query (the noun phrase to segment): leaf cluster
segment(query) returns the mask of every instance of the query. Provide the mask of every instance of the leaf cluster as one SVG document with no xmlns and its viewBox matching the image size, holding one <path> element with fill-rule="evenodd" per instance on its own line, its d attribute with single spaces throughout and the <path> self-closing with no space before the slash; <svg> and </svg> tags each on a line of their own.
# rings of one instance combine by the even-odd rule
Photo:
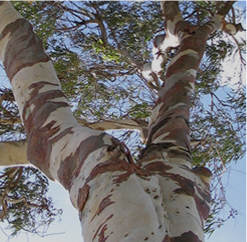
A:
<svg viewBox="0 0 247 242">
<path fill-rule="evenodd" d="M 51 222 L 61 215 L 62 211 L 61 209 L 56 209 L 54 206 L 51 198 L 47 197 L 48 187 L 48 179 L 40 172 L 34 168 L 18 168 L 7 168 L 0 172 L 0 212 L 1 220 L 9 222 L 8 228 L 11 232 L 11 236 L 18 235 L 22 231 L 34 233 L 41 235 L 46 232 Z"/>
</svg>

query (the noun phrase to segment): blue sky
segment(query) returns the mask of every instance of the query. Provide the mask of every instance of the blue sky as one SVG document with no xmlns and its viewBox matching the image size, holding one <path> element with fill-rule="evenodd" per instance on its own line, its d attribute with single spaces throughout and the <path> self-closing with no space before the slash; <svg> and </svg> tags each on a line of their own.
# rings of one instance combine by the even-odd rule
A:
<svg viewBox="0 0 247 242">
<path fill-rule="evenodd" d="M 236 164 L 232 164 L 228 167 L 227 171 L 224 175 L 223 179 L 223 183 L 226 188 L 226 197 L 228 202 L 233 208 L 238 210 L 238 216 L 227 221 L 225 223 L 220 229 L 216 230 L 210 238 L 206 238 L 205 242 L 222 242 L 220 241 L 229 242 L 235 241 L 240 242 L 246 242 L 246 155 L 243 159 L 239 160 Z M 226 217 L 228 216 L 227 209 L 221 213 Z"/>
</svg>

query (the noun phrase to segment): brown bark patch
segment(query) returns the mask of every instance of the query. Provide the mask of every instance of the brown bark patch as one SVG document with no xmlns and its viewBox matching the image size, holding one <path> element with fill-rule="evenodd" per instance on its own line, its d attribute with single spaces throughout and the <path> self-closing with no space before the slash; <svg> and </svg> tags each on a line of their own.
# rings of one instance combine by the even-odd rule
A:
<svg viewBox="0 0 247 242">
<path fill-rule="evenodd" d="M 108 221 L 115 215 L 111 214 L 98 228 L 93 237 L 93 239 L 94 241 L 96 237 L 98 234 L 99 240 L 98 238 L 98 242 L 105 242 L 108 237 L 108 235 L 106 238 L 104 234 L 107 229 L 107 223 L 106 225 L 107 221 Z"/>
<path fill-rule="evenodd" d="M 189 153 L 182 150 L 174 150 L 170 149 L 168 152 L 169 158 L 181 158 L 189 162 L 191 162 L 191 155 Z"/>
<path fill-rule="evenodd" d="M 39 62 L 48 62 L 50 59 L 44 51 L 43 47 L 42 42 L 39 38 L 33 31 L 32 25 L 28 21 L 24 19 L 17 19 L 16 21 L 6 26 L 1 35 L 0 40 L 10 33 L 11 37 L 6 47 L 4 59 L 4 64 L 7 75 L 11 81 L 15 74 L 23 68 L 28 66 L 32 66 Z"/>
<path fill-rule="evenodd" d="M 167 174 L 166 171 L 172 169 L 172 167 L 167 164 L 163 163 L 165 162 L 160 161 L 157 161 L 153 162 L 149 164 L 147 164 L 144 168 L 145 170 L 152 171 L 154 172 L 155 170 L 155 173 L 160 174 L 160 175 Z"/>
<path fill-rule="evenodd" d="M 91 136 L 81 142 L 77 148 L 74 154 L 69 156 L 65 159 L 61 161 L 59 169 L 57 175 L 58 173 L 59 180 L 63 186 L 67 189 L 70 189 L 70 187 L 74 178 L 76 178 L 79 174 L 84 163 L 84 162 L 91 153 L 100 148 L 104 146 L 106 146 L 103 141 L 103 137 L 107 134 L 103 133 L 98 136 Z"/>
<path fill-rule="evenodd" d="M 95 216 L 100 214 L 104 209 L 112 204 L 116 203 L 115 202 L 110 200 L 110 197 L 113 195 L 111 194 L 109 195 L 103 199 L 99 205 L 95 215 L 94 216 L 91 220 L 92 221 L 95 217 Z"/>
<path fill-rule="evenodd" d="M 195 186 L 194 182 L 181 176 L 177 176 L 175 173 L 172 177 L 170 176 L 171 179 L 176 180 L 179 184 L 180 188 L 175 189 L 173 192 L 179 194 L 184 194 L 188 196 L 194 196 L 195 193 L 194 184 Z"/>
<path fill-rule="evenodd" d="M 31 90 L 29 89 L 34 89 L 33 93 L 32 91 L 32 96 L 34 96 L 38 95 L 39 90 L 45 86 L 45 85 L 58 86 L 59 86 L 58 84 L 49 82 L 47 81 L 39 81 L 41 82 L 36 82 L 31 84 L 28 89 Z"/>
<path fill-rule="evenodd" d="M 165 237 L 162 242 L 202 242 L 197 235 L 190 231 L 188 232 L 186 232 L 181 235 L 177 237 L 169 237 L 167 234 Z"/>
<path fill-rule="evenodd" d="M 50 113 L 56 110 L 61 107 L 69 107 L 69 104 L 66 102 L 54 102 L 53 99 L 56 98 L 62 97 L 66 98 L 64 94 L 63 94 L 61 90 L 53 90 L 38 94 L 38 89 L 39 91 L 40 86 L 37 86 L 37 88 L 34 88 L 30 95 L 30 100 L 25 103 L 22 116 L 23 118 L 24 124 L 28 132 L 29 128 L 33 126 L 35 126 L 35 128 L 39 128 L 46 120 L 49 116 Z M 34 106 L 32 113 L 29 115 L 27 120 L 25 120 L 26 114 L 32 105 Z"/>
<path fill-rule="evenodd" d="M 105 242 L 109 236 L 106 236 L 105 238 L 105 234 L 104 234 L 107 229 L 107 224 L 105 224 L 101 229 L 99 234 L 98 235 L 99 237 L 98 242 Z"/>
<path fill-rule="evenodd" d="M 51 129 L 47 131 L 48 127 L 53 125 L 51 124 L 54 122 L 51 122 L 36 133 L 35 132 L 27 137 L 28 143 L 27 156 L 29 161 L 37 167 L 43 172 L 51 179 L 53 180 L 52 176 L 49 170 L 50 164 L 50 156 L 52 148 L 52 144 L 57 141 L 60 137 L 61 138 L 67 134 L 68 133 L 72 133 L 71 128 L 69 128 L 60 133 L 56 138 L 49 140 L 49 137 L 53 136 L 53 134 L 55 134 L 59 131 L 58 127 Z"/>
<path fill-rule="evenodd" d="M 191 56 L 188 54 L 184 55 L 183 55 L 178 59 L 173 64 L 169 66 L 167 71 L 166 78 L 168 78 L 175 74 L 180 72 L 184 72 L 191 69 L 197 70 L 200 62 L 199 63 L 199 58 L 195 58 L 194 56 Z M 189 45 L 187 49 L 186 47 L 186 50 L 189 49 Z"/>
<path fill-rule="evenodd" d="M 188 138 L 189 132 L 189 114 L 190 96 L 186 94 L 190 91 L 185 88 L 189 85 L 188 82 L 194 82 L 194 76 L 186 76 L 177 80 L 170 89 L 167 89 L 165 85 L 163 88 L 162 94 L 157 101 L 157 105 L 162 104 L 159 110 L 159 114 L 157 118 L 158 121 L 154 121 L 155 123 L 149 131 L 147 145 L 151 144 L 157 138 L 165 133 L 170 133 L 162 139 L 161 143 L 167 140 L 175 140 L 173 143 L 174 146 L 181 146 L 187 149 L 190 154 L 190 142 Z M 182 103 L 185 105 L 177 106 L 178 103 Z"/>
<path fill-rule="evenodd" d="M 166 177 L 176 182 L 176 184 L 180 187 L 176 189 L 173 192 L 177 194 L 182 194 L 193 197 L 194 198 L 198 212 L 203 219 L 206 220 L 208 216 L 210 209 L 209 205 L 211 200 L 210 192 L 205 190 L 202 190 L 195 182 L 180 175 L 171 173 L 169 171 L 172 167 L 162 161 L 155 161 L 153 162 L 148 164 L 143 167 L 143 174 L 149 175 L 153 175 L 158 174 L 163 177 L 166 178 Z M 188 168 L 189 167 L 184 166 L 180 166 L 180 168 L 188 171 L 192 173 L 192 174 L 195 173 Z M 196 191 L 200 194 L 201 198 L 196 195 Z M 153 159 L 146 159 L 151 161 Z M 152 157 L 151 155 L 152 153 L 151 152 L 150 157 Z M 155 157 L 154 153 L 153 156 Z"/>
<path fill-rule="evenodd" d="M 82 187 L 84 188 L 80 188 L 78 192 L 78 194 L 77 203 L 79 212 L 82 211 L 87 200 L 89 194 L 90 186 L 86 184 Z"/>
<path fill-rule="evenodd" d="M 108 172 L 123 171 L 123 174 L 114 176 L 114 181 L 113 179 L 114 184 L 117 184 L 127 180 L 131 174 L 132 174 L 135 172 L 135 168 L 133 164 L 128 163 L 125 158 L 121 159 L 120 157 L 122 154 L 122 152 L 121 151 L 117 151 L 110 159 L 106 161 L 95 166 L 88 177 L 86 182 L 88 182 L 92 180 L 97 176 L 104 173 Z"/>
<path fill-rule="evenodd" d="M 195 198 L 197 209 L 201 217 L 205 220 L 207 219 L 210 211 L 210 207 L 206 204 L 205 200 L 209 202 L 210 202 L 211 199 L 210 194 L 201 193 L 203 194 L 201 194 L 203 198 L 203 199 L 198 198 L 200 197 L 195 196 Z"/>
<path fill-rule="evenodd" d="M 201 217 L 205 220 L 208 218 L 208 213 L 209 215 L 210 207 L 208 206 L 209 202 L 210 204 L 211 198 L 209 190 L 208 192 L 204 191 L 191 180 L 185 178 L 179 175 L 175 174 L 173 175 L 169 175 L 169 179 L 170 178 L 177 182 L 180 187 L 180 188 L 174 190 L 174 193 L 180 194 L 184 194 L 188 196 L 190 196 L 194 198 L 196 204 L 197 210 Z M 202 199 L 197 196 L 195 192 L 195 188 L 202 198 Z"/>
<path fill-rule="evenodd" d="M 59 139 L 65 135 L 69 132 L 71 132 L 71 127 L 61 132 L 59 135 L 52 139 L 50 138 L 60 131 L 60 126 L 53 127 L 56 122 L 55 120 L 48 123 L 47 125 L 43 126 L 44 122 L 46 121 L 50 114 L 60 108 L 68 107 L 69 106 L 65 98 L 65 102 L 53 102 L 53 98 L 62 97 L 66 98 L 64 94 L 59 90 L 53 90 L 42 93 L 39 93 L 39 91 L 43 86 L 47 84 L 52 85 L 57 85 L 43 81 L 29 85 L 29 89 L 33 89 L 30 94 L 30 99 L 24 105 L 22 116 L 27 135 L 28 147 L 27 155 L 30 162 L 42 170 L 48 177 L 52 179 L 52 177 L 49 171 L 50 153 L 52 148 L 52 144 Z M 33 107 L 32 112 L 29 114 L 31 105 Z"/>
<path fill-rule="evenodd" d="M 166 29 L 167 29 L 167 25 L 168 21 L 169 20 L 173 22 L 176 15 L 180 12 L 178 2 L 174 2 L 170 1 L 168 2 L 164 2 L 163 5 L 164 3 L 164 8 L 162 10 L 163 14 L 166 19 L 165 24 Z"/>
<path fill-rule="evenodd" d="M 171 143 L 166 142 L 168 143 L 153 144 L 147 145 L 146 148 L 142 149 L 140 154 L 140 158 L 137 162 L 138 165 L 144 163 L 148 161 L 151 161 L 155 159 L 157 160 L 161 160 L 163 159 L 162 150 L 163 152 L 167 151 L 168 152 L 170 147 L 172 147 L 175 145 Z"/>
</svg>

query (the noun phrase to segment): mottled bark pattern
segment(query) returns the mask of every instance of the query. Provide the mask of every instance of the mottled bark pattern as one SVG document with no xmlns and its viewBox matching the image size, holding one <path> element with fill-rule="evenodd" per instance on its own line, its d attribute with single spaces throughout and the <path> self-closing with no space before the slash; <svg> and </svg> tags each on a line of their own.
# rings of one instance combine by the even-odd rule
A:
<svg viewBox="0 0 247 242">
<path fill-rule="evenodd" d="M 43 93 L 38 94 L 39 88 L 43 82 L 41 83 L 35 83 L 38 85 L 31 85 L 29 89 L 32 89 L 30 96 L 31 96 L 30 100 L 25 103 L 23 111 L 23 120 L 26 130 L 27 134 L 28 148 L 28 157 L 30 161 L 39 168 L 45 173 L 52 179 L 52 176 L 49 171 L 49 165 L 50 153 L 52 148 L 52 144 L 63 137 L 66 134 L 71 132 L 71 128 L 67 128 L 57 136 L 53 138 L 52 137 L 57 134 L 60 129 L 59 127 L 55 125 L 56 121 L 54 120 L 44 125 L 47 118 L 47 114 L 51 113 L 62 107 L 69 107 L 68 103 L 64 102 L 54 102 L 50 101 L 55 97 L 64 97 L 64 94 L 59 90 L 54 90 Z M 30 111 L 32 105 L 33 109 L 31 114 L 27 115 Z M 51 85 L 50 83 L 45 85 Z"/>
<path fill-rule="evenodd" d="M 4 60 L 4 66 L 8 77 L 9 77 L 10 81 L 16 73 L 23 68 L 27 66 L 31 66 L 35 63 L 42 62 L 46 62 L 50 59 L 43 50 L 42 42 L 39 37 L 35 34 L 33 34 L 33 30 L 31 24 L 24 19 L 19 19 L 14 22 L 7 25 L 3 31 L 2 31 L 0 40 L 9 34 L 10 34 L 11 38 L 6 48 Z"/>
<path fill-rule="evenodd" d="M 72 115 L 67 98 L 61 90 L 61 86 L 50 60 L 44 51 L 40 40 L 33 32 L 31 25 L 16 12 L 9 1 L 0 3 L 0 55 L 12 85 L 13 90 L 27 134 L 28 149 L 27 156 L 29 161 L 41 170 L 49 177 L 60 182 L 69 192 L 72 203 L 79 213 L 85 242 L 114 242 L 141 241 L 174 242 L 198 242 L 204 240 L 203 229 L 204 222 L 207 218 L 210 207 L 210 196 L 209 185 L 212 173 L 206 168 L 200 167 L 192 169 L 191 162 L 189 128 L 189 114 L 190 100 L 194 87 L 196 72 L 200 63 L 205 47 L 206 41 L 210 34 L 221 27 L 227 29 L 227 25 L 222 24 L 224 17 L 219 13 L 226 12 L 230 5 L 225 8 L 221 8 L 212 20 L 200 27 L 190 25 L 184 21 L 178 7 L 178 2 L 165 2 L 161 2 L 165 24 L 166 36 L 160 46 L 164 49 L 179 45 L 179 51 L 168 65 L 164 84 L 160 90 L 158 99 L 149 122 L 147 147 L 141 152 L 140 159 L 134 163 L 127 147 L 116 139 L 100 131 L 81 126 Z M 127 122 L 133 126 L 138 122 Z M 118 127 L 125 123 L 119 122 Z"/>
<path fill-rule="evenodd" d="M 168 236 L 166 236 L 162 242 L 186 242 L 184 241 L 191 242 L 198 242 L 199 240 L 198 236 L 193 233 L 194 232 L 188 231 L 190 232 L 186 232 L 181 235 L 182 236 L 171 238 Z"/>
</svg>

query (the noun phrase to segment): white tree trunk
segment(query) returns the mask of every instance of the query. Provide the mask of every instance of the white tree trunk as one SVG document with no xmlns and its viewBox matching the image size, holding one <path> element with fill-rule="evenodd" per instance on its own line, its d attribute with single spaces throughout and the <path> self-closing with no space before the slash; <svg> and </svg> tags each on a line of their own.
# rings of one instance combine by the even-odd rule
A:
<svg viewBox="0 0 247 242">
<path fill-rule="evenodd" d="M 177 93 L 176 85 L 183 79 L 185 84 L 181 88 L 186 99 L 193 90 L 196 69 L 200 62 L 204 50 L 191 48 L 180 51 L 175 59 L 170 63 L 166 80 L 166 85 L 162 88 L 150 122 L 148 146 L 142 153 L 140 160 L 135 164 L 132 160 L 127 147 L 112 137 L 100 131 L 81 126 L 72 115 L 67 99 L 61 90 L 61 86 L 49 58 L 43 50 L 41 41 L 33 32 L 30 24 L 17 13 L 9 2 L 0 2 L 0 56 L 10 81 L 27 135 L 27 157 L 32 164 L 39 168 L 51 179 L 59 181 L 69 192 L 72 203 L 79 213 L 82 226 L 82 231 L 85 242 L 100 241 L 122 242 L 133 241 L 155 241 L 159 242 L 178 241 L 204 241 L 203 229 L 204 221 L 208 216 L 210 205 L 210 198 L 209 185 L 211 173 L 205 168 L 191 169 L 191 159 L 189 151 L 189 140 L 186 120 L 188 115 L 189 103 L 185 100 L 180 102 L 171 95 Z M 170 39 L 173 35 L 186 46 L 186 40 L 190 38 L 190 33 L 175 32 L 175 26 L 180 23 L 185 24 L 176 8 L 174 13 L 169 13 L 166 26 Z M 180 57 L 195 61 L 195 66 L 191 65 L 188 70 L 180 69 L 174 74 L 173 70 L 180 61 Z M 211 21 L 209 26 L 204 28 L 209 32 L 204 37 L 208 35 L 219 26 Z M 170 106 L 166 107 L 165 97 L 172 101 Z M 173 116 L 174 112 L 179 114 L 179 118 Z M 172 119 L 174 126 L 169 126 Z"/>
</svg>

